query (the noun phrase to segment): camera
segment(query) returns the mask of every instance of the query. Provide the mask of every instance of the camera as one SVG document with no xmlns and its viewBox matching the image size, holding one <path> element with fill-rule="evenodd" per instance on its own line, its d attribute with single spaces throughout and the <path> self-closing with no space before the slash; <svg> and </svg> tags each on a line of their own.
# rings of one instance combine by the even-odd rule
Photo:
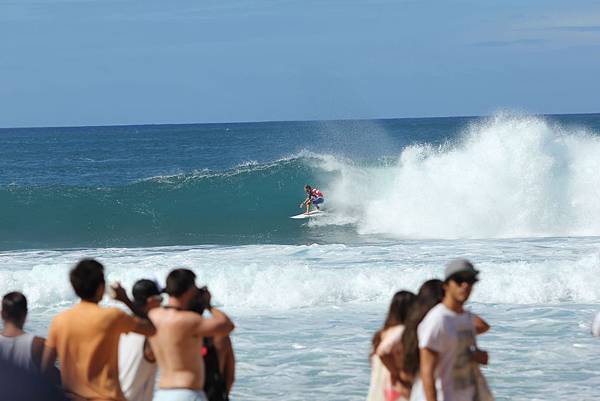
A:
<svg viewBox="0 0 600 401">
<path fill-rule="evenodd" d="M 206 309 L 210 309 L 211 305 L 210 304 L 210 299 L 211 295 L 207 287 L 205 286 L 198 289 L 196 297 L 190 302 L 189 310 L 202 314 Z"/>
</svg>

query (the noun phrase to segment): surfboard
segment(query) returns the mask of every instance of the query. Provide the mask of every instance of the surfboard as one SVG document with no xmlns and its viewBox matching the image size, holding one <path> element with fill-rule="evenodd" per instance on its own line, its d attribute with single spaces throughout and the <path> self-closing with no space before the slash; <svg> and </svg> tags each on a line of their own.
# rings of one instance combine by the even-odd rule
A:
<svg viewBox="0 0 600 401">
<path fill-rule="evenodd" d="M 292 216 L 289 218 L 296 219 L 303 219 L 313 217 L 317 215 L 321 215 L 325 213 L 324 212 L 319 210 L 314 210 L 306 214 L 304 213 L 293 216 Z"/>
</svg>

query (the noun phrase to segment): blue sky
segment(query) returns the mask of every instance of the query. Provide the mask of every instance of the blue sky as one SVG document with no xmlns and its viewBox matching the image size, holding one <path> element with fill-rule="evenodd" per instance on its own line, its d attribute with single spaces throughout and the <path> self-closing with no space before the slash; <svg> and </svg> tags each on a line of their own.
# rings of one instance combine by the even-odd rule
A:
<svg viewBox="0 0 600 401">
<path fill-rule="evenodd" d="M 0 0 L 0 127 L 168 123 L 480 115 L 506 108 L 534 113 L 600 112 L 600 1 L 535 0 L 478 1 L 241 0 L 76 0 Z"/>
</svg>

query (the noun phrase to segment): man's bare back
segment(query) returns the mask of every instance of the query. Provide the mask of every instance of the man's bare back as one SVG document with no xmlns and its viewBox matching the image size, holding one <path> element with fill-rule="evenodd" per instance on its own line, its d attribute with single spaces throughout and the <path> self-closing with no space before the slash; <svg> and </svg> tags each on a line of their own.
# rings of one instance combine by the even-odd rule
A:
<svg viewBox="0 0 600 401">
<path fill-rule="evenodd" d="M 152 309 L 148 314 L 149 319 L 155 324 L 156 334 L 150 338 L 150 343 L 160 370 L 159 390 L 154 397 L 154 401 L 167 400 L 207 400 L 203 391 L 204 383 L 204 363 L 201 353 L 204 336 L 227 335 L 234 329 L 234 325 L 226 315 L 216 308 L 207 306 L 213 317 L 204 319 L 200 314 L 189 310 L 193 303 L 202 301 L 201 293 L 195 284 L 195 275 L 190 269 L 175 269 L 167 276 L 165 292 L 170 296 L 166 307 Z"/>
<path fill-rule="evenodd" d="M 204 365 L 201 353 L 202 343 L 201 329 L 203 318 L 196 313 L 169 308 L 156 308 L 149 312 L 149 317 L 157 329 L 156 335 L 150 337 L 150 343 L 160 369 L 160 380 L 159 387 L 162 389 L 175 388 L 202 389 L 204 385 Z"/>
</svg>

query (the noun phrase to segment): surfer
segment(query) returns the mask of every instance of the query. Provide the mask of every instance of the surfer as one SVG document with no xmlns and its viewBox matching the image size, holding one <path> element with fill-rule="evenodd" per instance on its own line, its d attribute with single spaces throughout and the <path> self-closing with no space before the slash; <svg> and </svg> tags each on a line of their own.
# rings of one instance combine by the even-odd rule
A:
<svg viewBox="0 0 600 401">
<path fill-rule="evenodd" d="M 311 205 L 315 206 L 317 210 L 320 210 L 319 204 L 321 204 L 325 201 L 323 195 L 318 189 L 310 187 L 307 183 L 304 187 L 307 196 L 306 200 L 301 203 L 299 207 L 302 208 L 306 204 L 306 210 L 305 214 L 309 214 Z"/>
</svg>

